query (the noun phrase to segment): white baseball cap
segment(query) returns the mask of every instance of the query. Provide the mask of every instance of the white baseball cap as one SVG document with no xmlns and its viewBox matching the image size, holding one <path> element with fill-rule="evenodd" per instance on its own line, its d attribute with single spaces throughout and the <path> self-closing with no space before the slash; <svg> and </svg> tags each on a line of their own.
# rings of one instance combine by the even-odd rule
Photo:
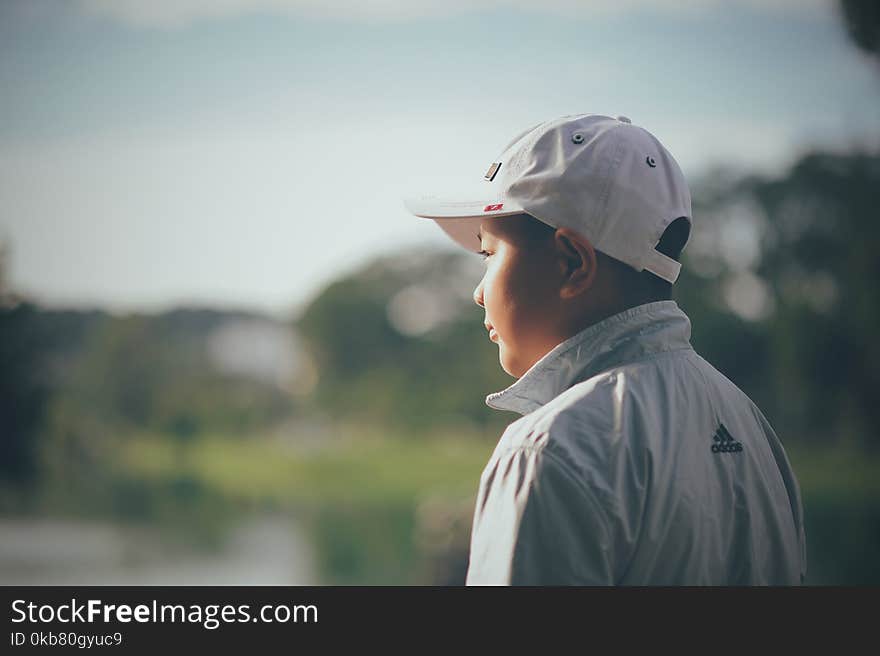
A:
<svg viewBox="0 0 880 656">
<path fill-rule="evenodd" d="M 678 278 L 680 263 L 654 249 L 666 227 L 680 216 L 692 222 L 691 198 L 687 183 L 675 159 L 651 133 L 635 125 L 625 116 L 611 117 L 593 114 L 582 114 L 563 117 L 538 124 L 517 136 L 490 165 L 482 183 L 485 190 L 447 196 L 425 195 L 405 199 L 406 208 L 416 216 L 433 219 L 451 237 L 466 249 L 476 252 L 480 251 L 479 230 L 483 219 L 526 213 L 555 228 L 566 227 L 584 235 L 596 249 L 641 271 L 646 270 L 672 283 Z"/>
</svg>

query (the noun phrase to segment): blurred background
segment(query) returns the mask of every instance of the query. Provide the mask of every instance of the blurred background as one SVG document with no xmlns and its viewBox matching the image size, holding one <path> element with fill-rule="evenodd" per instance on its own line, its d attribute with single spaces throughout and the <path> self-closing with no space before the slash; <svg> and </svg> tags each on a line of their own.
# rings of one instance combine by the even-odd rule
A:
<svg viewBox="0 0 880 656">
<path fill-rule="evenodd" d="M 457 252 L 435 224 L 406 214 L 403 195 L 477 181 L 506 143 L 522 130 L 549 117 L 586 112 L 628 116 L 657 135 L 679 160 L 692 188 L 696 221 L 675 298 L 692 319 L 694 347 L 757 401 L 781 437 L 802 486 L 808 543 L 808 584 L 880 584 L 880 345 L 878 341 L 880 138 L 880 11 L 875 1 L 763 1 L 388 0 L 377 3 L 313 0 L 1 0 L 0 22 L 0 584 L 462 584 L 473 509 L 480 473 L 502 431 L 516 416 L 486 408 L 485 395 L 510 385 L 470 296 L 483 268 L 479 257 Z"/>
</svg>

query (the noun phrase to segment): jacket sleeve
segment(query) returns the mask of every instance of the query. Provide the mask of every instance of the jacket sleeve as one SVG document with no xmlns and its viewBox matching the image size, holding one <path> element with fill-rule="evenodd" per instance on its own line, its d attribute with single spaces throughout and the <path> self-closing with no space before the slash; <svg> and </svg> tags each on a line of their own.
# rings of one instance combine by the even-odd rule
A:
<svg viewBox="0 0 880 656">
<path fill-rule="evenodd" d="M 608 517 L 597 497 L 584 482 L 580 481 L 561 459 L 543 449 L 522 448 L 507 453 L 489 465 L 482 475 L 472 529 L 470 558 L 467 585 L 612 585 L 614 568 Z"/>
</svg>

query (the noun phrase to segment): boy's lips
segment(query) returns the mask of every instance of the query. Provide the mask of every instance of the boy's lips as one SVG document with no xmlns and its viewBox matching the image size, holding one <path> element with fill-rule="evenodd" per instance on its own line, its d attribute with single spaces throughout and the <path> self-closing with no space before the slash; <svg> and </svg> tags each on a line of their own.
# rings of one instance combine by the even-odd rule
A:
<svg viewBox="0 0 880 656">
<path fill-rule="evenodd" d="M 492 325 L 488 321 L 484 321 L 484 325 L 489 332 L 489 339 L 494 342 L 497 341 L 498 337 L 497 333 Z"/>
</svg>

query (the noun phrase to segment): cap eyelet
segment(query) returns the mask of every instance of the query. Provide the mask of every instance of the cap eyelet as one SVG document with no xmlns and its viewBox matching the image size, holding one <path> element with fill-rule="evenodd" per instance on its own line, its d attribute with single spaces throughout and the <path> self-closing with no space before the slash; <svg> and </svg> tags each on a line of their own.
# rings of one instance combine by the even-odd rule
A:
<svg viewBox="0 0 880 656">
<path fill-rule="evenodd" d="M 580 132 L 576 132 L 571 136 L 571 141 L 575 144 L 579 144 L 583 143 L 584 139 L 584 135 Z"/>
</svg>

